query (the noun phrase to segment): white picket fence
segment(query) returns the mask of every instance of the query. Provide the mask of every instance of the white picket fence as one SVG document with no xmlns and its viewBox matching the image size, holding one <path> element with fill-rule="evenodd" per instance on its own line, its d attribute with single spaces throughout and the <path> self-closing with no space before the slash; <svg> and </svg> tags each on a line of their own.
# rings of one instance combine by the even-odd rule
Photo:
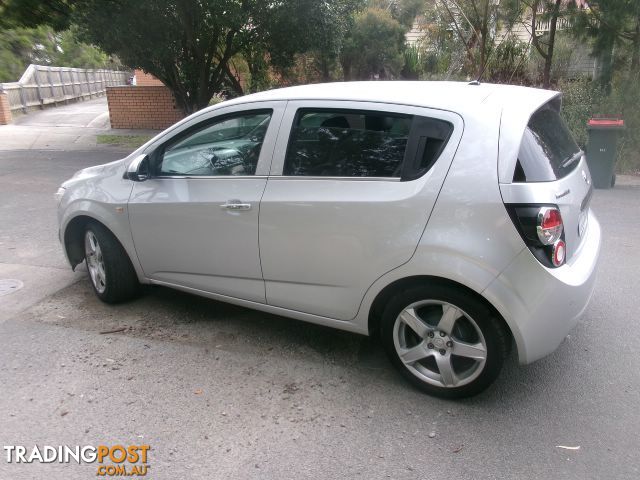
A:
<svg viewBox="0 0 640 480">
<path fill-rule="evenodd" d="M 104 94 L 107 86 L 125 85 L 131 73 L 127 71 L 118 71 L 99 69 L 82 69 L 78 68 L 45 66 L 30 64 L 18 82 L 0 83 L 0 92 L 7 93 L 12 112 L 13 110 L 21 110 L 26 113 L 29 108 L 44 106 L 72 100 L 90 98 Z"/>
</svg>

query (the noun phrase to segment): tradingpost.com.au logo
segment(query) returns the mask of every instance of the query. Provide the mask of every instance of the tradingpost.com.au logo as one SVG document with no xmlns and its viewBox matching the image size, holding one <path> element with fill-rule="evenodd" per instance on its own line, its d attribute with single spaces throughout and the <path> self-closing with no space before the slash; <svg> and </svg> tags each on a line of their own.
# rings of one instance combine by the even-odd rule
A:
<svg viewBox="0 0 640 480">
<path fill-rule="evenodd" d="M 25 464 L 38 463 L 60 463 L 97 464 L 97 476 L 129 476 L 146 476 L 149 469 L 149 445 L 131 445 L 127 446 L 119 445 L 109 446 L 105 445 L 91 446 L 69 446 L 65 445 L 55 446 L 46 445 L 41 448 L 36 445 L 30 448 L 18 445 L 3 446 L 7 463 Z"/>
</svg>

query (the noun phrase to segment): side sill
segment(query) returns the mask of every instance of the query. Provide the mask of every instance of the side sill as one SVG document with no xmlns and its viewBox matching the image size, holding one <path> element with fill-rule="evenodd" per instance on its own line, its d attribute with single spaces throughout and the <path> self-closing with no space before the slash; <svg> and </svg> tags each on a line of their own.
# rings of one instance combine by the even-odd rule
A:
<svg viewBox="0 0 640 480">
<path fill-rule="evenodd" d="M 240 306 L 268 313 L 337 329 L 367 336 L 369 334 L 368 329 L 362 329 L 350 321 L 344 321 L 315 315 L 260 303 L 220 294 L 218 294 L 157 280 L 149 279 L 149 283 L 155 285 L 164 286 L 215 300 Z"/>
</svg>

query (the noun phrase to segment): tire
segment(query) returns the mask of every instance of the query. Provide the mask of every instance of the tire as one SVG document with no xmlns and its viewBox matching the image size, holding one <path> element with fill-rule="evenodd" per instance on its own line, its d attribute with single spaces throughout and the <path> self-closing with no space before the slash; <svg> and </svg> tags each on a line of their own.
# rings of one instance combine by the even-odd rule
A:
<svg viewBox="0 0 640 480">
<path fill-rule="evenodd" d="M 499 374 L 511 345 L 508 331 L 483 302 L 463 289 L 441 284 L 417 286 L 401 291 L 391 298 L 383 312 L 381 324 L 381 338 L 385 349 L 392 363 L 411 384 L 430 395 L 445 398 L 461 398 L 476 395 L 489 387 Z"/>
<path fill-rule="evenodd" d="M 114 235 L 105 227 L 97 223 L 90 223 L 85 230 L 84 239 L 85 259 L 91 283 L 97 297 L 104 302 L 111 304 L 123 302 L 134 298 L 139 294 L 140 288 L 136 273 L 126 252 Z"/>
</svg>

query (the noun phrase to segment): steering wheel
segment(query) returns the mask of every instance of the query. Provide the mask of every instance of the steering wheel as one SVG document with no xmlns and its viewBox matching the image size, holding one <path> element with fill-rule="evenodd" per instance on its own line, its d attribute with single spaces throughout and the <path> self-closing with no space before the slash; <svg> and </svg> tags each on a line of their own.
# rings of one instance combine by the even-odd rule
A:
<svg viewBox="0 0 640 480">
<path fill-rule="evenodd" d="M 220 149 L 209 152 L 210 156 L 209 161 L 211 170 L 215 172 L 219 170 L 230 170 L 239 165 L 245 166 L 247 159 L 247 155 L 237 148 L 227 148 L 223 149 Z"/>
</svg>

